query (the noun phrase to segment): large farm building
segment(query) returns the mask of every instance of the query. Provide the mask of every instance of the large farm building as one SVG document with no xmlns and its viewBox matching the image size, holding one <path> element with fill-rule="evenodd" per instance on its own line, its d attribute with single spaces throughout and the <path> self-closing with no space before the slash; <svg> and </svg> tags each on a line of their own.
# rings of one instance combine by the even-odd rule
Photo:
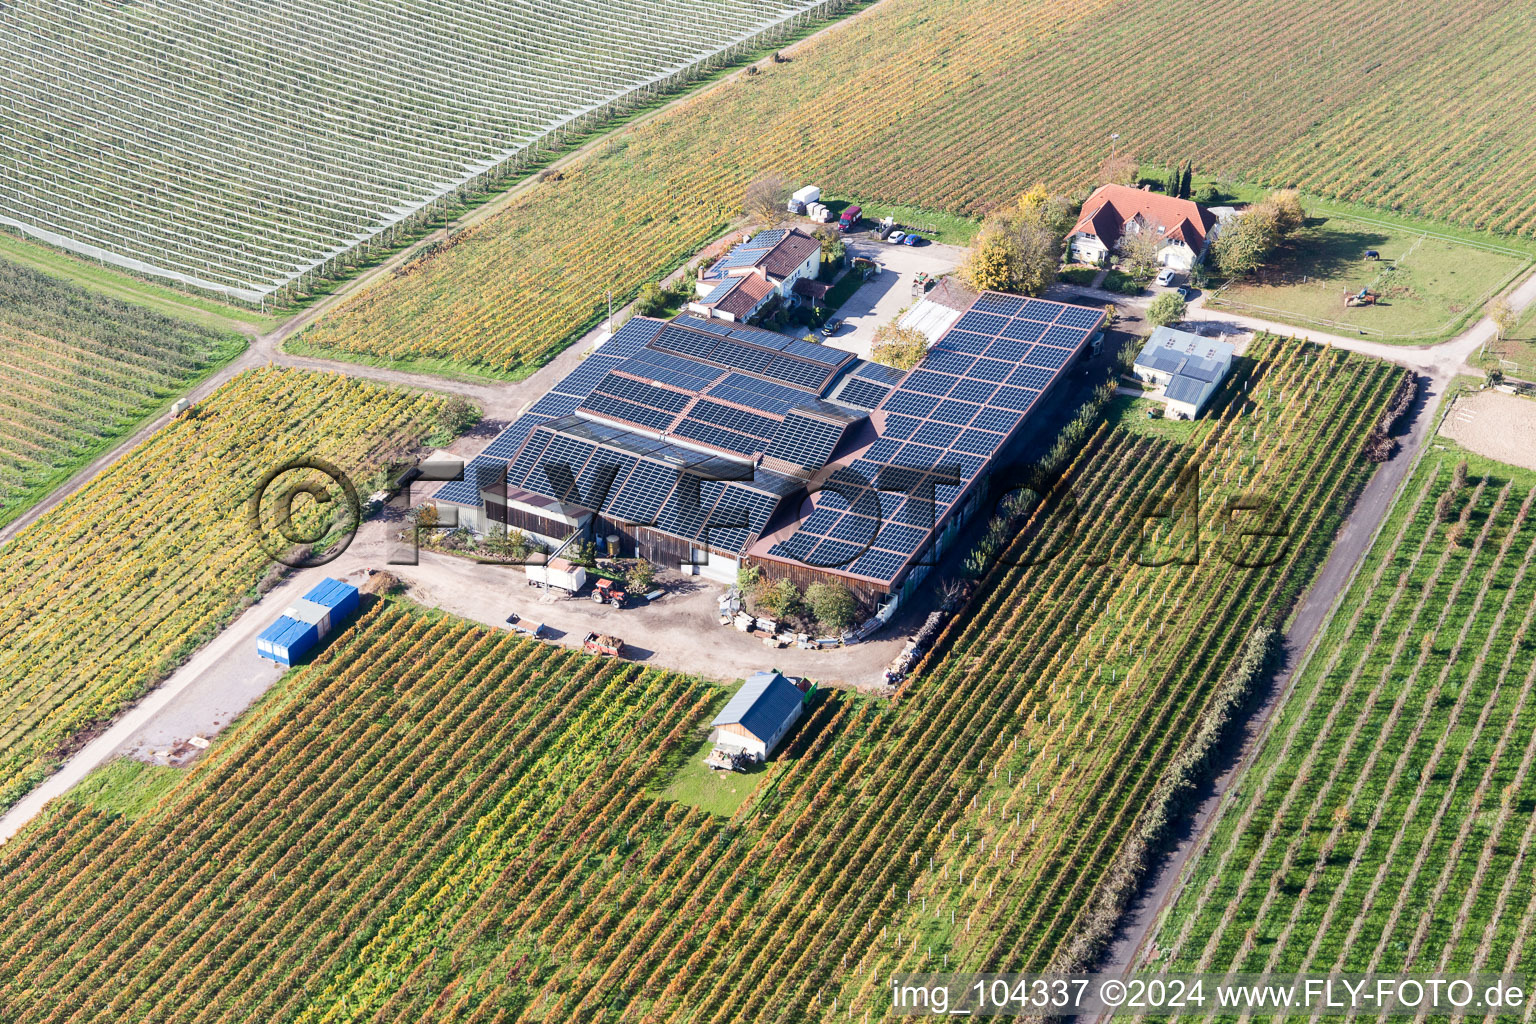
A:
<svg viewBox="0 0 1536 1024">
<path fill-rule="evenodd" d="M 889 613 L 914 589 L 985 495 L 988 470 L 1018 437 L 1026 420 L 1102 327 L 1099 309 L 985 292 L 933 345 L 918 367 L 906 372 L 860 359 L 850 353 L 740 324 L 685 314 L 668 321 L 637 317 L 628 322 L 469 463 L 463 481 L 443 485 L 434 498 L 460 507 L 460 520 L 482 532 L 493 520 L 558 545 L 576 529 L 591 528 L 598 539 L 617 535 L 623 549 L 662 565 L 733 583 L 739 566 L 751 564 L 804 585 L 824 578 L 844 581 L 868 609 Z"/>
</svg>

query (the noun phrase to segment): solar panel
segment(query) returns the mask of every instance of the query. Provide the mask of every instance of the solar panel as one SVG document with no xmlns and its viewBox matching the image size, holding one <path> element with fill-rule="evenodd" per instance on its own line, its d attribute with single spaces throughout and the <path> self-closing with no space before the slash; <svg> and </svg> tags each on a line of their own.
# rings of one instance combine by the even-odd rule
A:
<svg viewBox="0 0 1536 1024">
<path fill-rule="evenodd" d="M 618 366 L 621 371 L 693 392 L 701 391 L 724 374 L 720 368 L 668 353 L 645 350 Z"/>
<path fill-rule="evenodd" d="M 837 569 L 843 568 L 861 556 L 867 549 L 867 545 L 830 539 L 822 541 L 809 555 L 801 558 L 805 564 L 820 568 Z"/>
<path fill-rule="evenodd" d="M 880 581 L 890 581 L 900 572 L 905 565 L 909 556 L 883 551 L 870 551 L 843 567 L 843 571 Z"/>
<path fill-rule="evenodd" d="M 767 457 L 781 459 L 807 469 L 818 469 L 826 464 L 844 431 L 845 424 L 833 424 L 791 412 L 779 427 L 765 453 Z"/>
<path fill-rule="evenodd" d="M 1016 411 L 1021 413 L 1027 411 L 1038 397 L 1039 392 L 1017 387 L 1005 386 L 999 390 L 993 399 L 993 405 L 1000 408 Z"/>
<path fill-rule="evenodd" d="M 975 308 L 980 311 L 1008 316 L 1014 316 L 1025 306 L 1025 300 L 1019 297 L 990 292 L 980 294 L 975 303 Z"/>
<path fill-rule="evenodd" d="M 920 369 L 941 373 L 964 376 L 976 361 L 975 357 L 958 351 L 943 349 L 935 349 L 924 358 Z"/>
<path fill-rule="evenodd" d="M 561 435 L 555 435 L 545 450 L 533 472 L 528 475 L 527 488 L 563 501 L 576 500 L 576 496 L 569 488 L 597 449 L 594 444 Z"/>
<path fill-rule="evenodd" d="M 495 438 L 481 454 L 490 457 L 508 461 L 514 458 L 531 430 L 543 421 L 543 417 L 529 413 L 522 416 Z"/>
<path fill-rule="evenodd" d="M 1086 333 L 1083 329 L 1064 327 L 1054 327 L 1045 332 L 1041 339 L 1041 343 L 1074 350 L 1080 348 L 1086 337 Z"/>
<path fill-rule="evenodd" d="M 852 375 L 887 384 L 894 384 L 900 381 L 905 375 L 905 371 L 882 364 L 860 360 Z"/>
<path fill-rule="evenodd" d="M 939 405 L 939 399 L 931 396 L 912 393 L 901 389 L 893 393 L 882 406 L 885 411 L 921 417 L 926 417 Z"/>
<path fill-rule="evenodd" d="M 583 402 L 582 408 L 599 415 L 608 416 L 659 431 L 668 430 L 675 418 L 675 413 L 658 410 L 601 394 L 594 394 Z"/>
<path fill-rule="evenodd" d="M 798 531 L 786 539 L 775 543 L 769 550 L 769 554 L 776 557 L 800 560 L 824 539 L 814 534 L 805 533 Z"/>
<path fill-rule="evenodd" d="M 1014 320 L 1001 332 L 1002 336 L 1013 339 L 1030 342 L 1036 341 L 1046 333 L 1047 327 L 1043 324 L 1022 320 Z"/>
<path fill-rule="evenodd" d="M 674 325 L 669 325 L 651 344 L 653 348 L 699 358 L 707 358 L 709 354 L 720 342 L 717 338 L 682 329 Z"/>
<path fill-rule="evenodd" d="M 1010 376 L 1008 381 L 1011 385 L 1029 387 L 1038 390 L 1042 390 L 1054 379 L 1054 375 L 1049 370 L 1033 366 L 1021 365 Z"/>
<path fill-rule="evenodd" d="M 676 487 L 663 505 L 656 522 L 656 529 L 690 541 L 697 539 L 724 486 L 723 482 L 702 479 L 692 474 L 685 473 L 680 476 Z"/>
<path fill-rule="evenodd" d="M 968 377 L 995 382 L 999 382 L 1007 378 L 1014 368 L 1012 364 L 995 359 L 987 358 L 981 358 L 976 360 L 968 372 Z"/>
<path fill-rule="evenodd" d="M 709 546 L 738 552 L 745 548 L 750 539 L 760 533 L 781 500 L 777 495 L 770 495 L 751 490 L 737 483 L 728 483 L 725 488 L 700 537 Z M 715 527 L 715 523 L 726 523 L 734 520 L 748 522 L 746 527 L 728 526 Z"/>
<path fill-rule="evenodd" d="M 951 444 L 951 451 L 989 456 L 998 450 L 1006 439 L 1003 435 L 984 430 L 968 429 Z"/>
<path fill-rule="evenodd" d="M 608 356 L 620 356 L 631 355 L 640 351 L 665 327 L 665 321 L 642 317 L 633 317 L 622 326 L 606 341 L 600 346 L 599 351 Z"/>
<path fill-rule="evenodd" d="M 867 409 L 875 409 L 890 393 L 891 389 L 887 386 L 858 378 L 848 380 L 839 394 L 839 400 Z"/>
<path fill-rule="evenodd" d="M 953 425 L 936 422 L 928 422 L 912 436 L 912 441 L 918 444 L 947 448 L 961 432 L 959 427 Z"/>
<path fill-rule="evenodd" d="M 1021 311 L 1016 315 L 1027 319 L 1043 321 L 1048 323 L 1054 321 L 1058 315 L 1063 304 L 1037 299 L 1031 299 L 1026 303 Z"/>
<path fill-rule="evenodd" d="M 941 351 L 954 351 L 976 355 L 984 353 L 991 342 L 993 336 L 961 330 L 950 329 L 941 339 L 936 348 Z"/>
<path fill-rule="evenodd" d="M 1103 316 L 1099 311 L 1075 306 L 1064 306 L 1057 318 L 1057 323 L 1072 327 L 1085 328 L 1093 328 L 1102 320 Z"/>
<path fill-rule="evenodd" d="M 808 390 L 819 392 L 825 384 L 830 372 L 828 367 L 785 356 L 777 356 L 761 373 L 776 380 L 800 385 Z"/>
<path fill-rule="evenodd" d="M 864 458 L 879 463 L 888 462 L 902 446 L 901 441 L 891 436 L 885 436 L 873 444 L 864 452 Z"/>
<path fill-rule="evenodd" d="M 584 396 L 580 395 L 551 392 L 543 397 L 528 410 L 530 414 L 541 416 L 556 417 L 571 414 L 580 404 Z"/>
<path fill-rule="evenodd" d="M 958 378 L 947 374 L 933 372 L 919 367 L 911 373 L 901 387 L 903 391 L 909 390 L 921 393 L 941 396 L 947 394 L 957 382 Z"/>
<path fill-rule="evenodd" d="M 881 528 L 875 540 L 874 547 L 908 554 L 916 551 L 927 538 L 927 532 L 916 527 L 895 523 L 886 523 Z"/>
<path fill-rule="evenodd" d="M 980 403 L 985 403 L 996 390 L 996 385 L 989 382 L 965 379 L 961 381 L 949 394 L 950 399 Z"/>
<path fill-rule="evenodd" d="M 605 516 L 630 523 L 645 524 L 654 522 L 660 510 L 676 484 L 679 474 L 677 468 L 642 459 L 631 472 L 619 492 L 611 502 Z"/>
<path fill-rule="evenodd" d="M 729 373 L 724 379 L 709 389 L 709 395 L 764 412 L 782 415 L 806 402 L 805 392 L 773 382 L 762 380 L 739 373 Z"/>
<path fill-rule="evenodd" d="M 952 451 L 947 453 L 944 459 L 944 466 L 958 469 L 960 478 L 965 481 L 969 481 L 975 478 L 985 466 L 986 460 L 980 456 Z M 953 500 L 953 495 L 948 495 L 947 500 Z"/>
<path fill-rule="evenodd" d="M 888 415 L 881 436 L 890 438 L 903 439 L 911 437 L 923 424 L 923 420 L 914 416 L 900 415 Z"/>
<path fill-rule="evenodd" d="M 1023 362 L 1031 365 L 1048 367 L 1054 369 L 1058 369 L 1065 365 L 1071 355 L 1068 350 L 1045 345 L 1034 345 L 1023 358 Z"/>
<path fill-rule="evenodd" d="M 526 487 L 527 476 L 537 467 L 545 449 L 554 435 L 549 430 L 536 430 L 531 433 L 521 451 L 508 471 L 509 485 L 517 487 Z"/>
<path fill-rule="evenodd" d="M 700 399 L 689 412 L 691 417 L 744 433 L 766 439 L 772 437 L 781 422 L 777 419 L 715 402 Z"/>
<path fill-rule="evenodd" d="M 482 470 L 490 470 L 493 474 L 500 472 L 500 467 L 505 465 L 504 461 L 482 455 L 471 460 L 465 467 L 462 480 L 445 483 L 434 492 L 433 499 L 471 506 L 478 506 L 481 502 L 481 493 L 479 483 L 479 475 Z"/>
<path fill-rule="evenodd" d="M 974 331 L 981 334 L 994 335 L 1000 333 L 1007 324 L 1007 318 L 974 310 L 963 315 L 954 325 L 956 329 L 963 331 Z"/>
<path fill-rule="evenodd" d="M 740 433 L 714 424 L 691 418 L 684 418 L 673 427 L 672 433 L 679 436 L 744 456 L 755 455 L 762 450 L 764 443 L 763 439 Z"/>
<path fill-rule="evenodd" d="M 611 372 L 599 382 L 595 391 L 673 413 L 681 412 L 691 401 L 690 395 L 634 379 Z"/>
<path fill-rule="evenodd" d="M 582 396 L 587 395 L 608 372 L 622 364 L 623 358 L 592 355 L 587 357 L 580 365 L 551 390 L 563 394 Z"/>
<path fill-rule="evenodd" d="M 754 373 L 763 373 L 775 358 L 772 353 L 766 352 L 761 349 L 728 341 L 721 341 L 708 356 L 712 361 L 724 364 L 743 371 Z"/>
<path fill-rule="evenodd" d="M 794 355 L 830 366 L 840 366 L 852 357 L 850 353 L 822 345 L 790 339 L 783 349 L 786 353 Z"/>
<path fill-rule="evenodd" d="M 577 495 L 575 500 L 587 508 L 597 510 L 606 508 L 621 489 L 623 483 L 638 461 L 635 457 L 605 449 L 599 449 L 577 477 Z"/>
<path fill-rule="evenodd" d="M 1018 412 L 996 407 L 989 407 L 976 416 L 970 425 L 975 428 L 998 432 L 1004 434 L 1010 434 L 1023 416 Z"/>
<path fill-rule="evenodd" d="M 909 467 L 926 470 L 937 468 L 943 461 L 945 454 L 944 448 L 908 442 L 888 464 Z"/>
<path fill-rule="evenodd" d="M 827 534 L 832 538 L 857 544 L 867 548 L 873 541 L 879 531 L 880 521 L 873 517 L 850 513 L 843 516 Z"/>
<path fill-rule="evenodd" d="M 967 425 L 982 408 L 977 404 L 955 401 L 945 401 L 932 411 L 931 417 L 937 420 L 958 425 Z"/>
<path fill-rule="evenodd" d="M 1025 342 L 1001 337 L 994 341 L 988 352 L 989 356 L 1009 363 L 1016 364 L 1023 359 L 1033 346 Z"/>
</svg>

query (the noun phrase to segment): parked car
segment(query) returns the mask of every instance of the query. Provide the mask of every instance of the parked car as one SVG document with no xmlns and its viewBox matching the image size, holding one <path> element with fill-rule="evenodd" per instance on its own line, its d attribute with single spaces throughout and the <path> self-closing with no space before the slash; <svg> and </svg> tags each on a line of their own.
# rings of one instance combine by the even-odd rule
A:
<svg viewBox="0 0 1536 1024">
<path fill-rule="evenodd" d="M 924 244 L 926 240 L 924 237 L 914 232 L 907 232 L 902 239 L 902 244 L 915 247 Z"/>
<path fill-rule="evenodd" d="M 821 332 L 823 336 L 829 338 L 838 333 L 844 325 L 844 320 L 837 318 L 829 320 L 822 328 Z"/>
<path fill-rule="evenodd" d="M 1192 296 L 1192 291 L 1189 287 L 1180 285 L 1175 290 L 1176 294 L 1182 299 L 1187 300 Z"/>
<path fill-rule="evenodd" d="M 1165 287 L 1173 285 L 1176 279 L 1177 275 L 1176 271 L 1169 269 L 1165 269 L 1156 276 L 1156 284 Z"/>
<path fill-rule="evenodd" d="M 842 231 L 849 231 L 853 229 L 860 219 L 862 214 L 862 210 L 860 206 L 852 205 L 843 210 L 839 220 L 839 226 Z"/>
<path fill-rule="evenodd" d="M 886 241 L 891 244 L 901 244 L 906 234 L 899 230 L 894 230 L 887 236 Z"/>
</svg>

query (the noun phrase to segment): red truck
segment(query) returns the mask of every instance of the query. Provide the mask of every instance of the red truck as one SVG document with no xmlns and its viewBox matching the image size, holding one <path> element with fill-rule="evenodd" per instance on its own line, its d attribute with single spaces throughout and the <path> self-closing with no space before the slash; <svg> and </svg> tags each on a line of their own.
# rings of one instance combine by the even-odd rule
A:
<svg viewBox="0 0 1536 1024">
<path fill-rule="evenodd" d="M 861 207 L 856 205 L 846 208 L 842 213 L 839 220 L 839 226 L 842 231 L 850 231 L 857 224 L 861 217 L 862 212 Z"/>
</svg>

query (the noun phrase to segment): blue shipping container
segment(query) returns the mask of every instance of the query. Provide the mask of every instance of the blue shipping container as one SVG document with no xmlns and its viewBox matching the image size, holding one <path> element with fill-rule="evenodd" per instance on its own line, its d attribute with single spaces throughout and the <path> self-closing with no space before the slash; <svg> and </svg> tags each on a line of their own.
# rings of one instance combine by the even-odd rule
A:
<svg viewBox="0 0 1536 1024">
<path fill-rule="evenodd" d="M 360 600 L 358 587 L 330 578 L 326 578 L 305 595 L 304 599 L 331 609 L 330 621 L 333 627 L 340 624 L 358 608 Z"/>
<path fill-rule="evenodd" d="M 316 644 L 320 638 L 318 628 L 313 624 L 298 621 L 282 615 L 259 636 L 257 643 L 258 654 L 283 665 L 291 665 Z"/>
</svg>

